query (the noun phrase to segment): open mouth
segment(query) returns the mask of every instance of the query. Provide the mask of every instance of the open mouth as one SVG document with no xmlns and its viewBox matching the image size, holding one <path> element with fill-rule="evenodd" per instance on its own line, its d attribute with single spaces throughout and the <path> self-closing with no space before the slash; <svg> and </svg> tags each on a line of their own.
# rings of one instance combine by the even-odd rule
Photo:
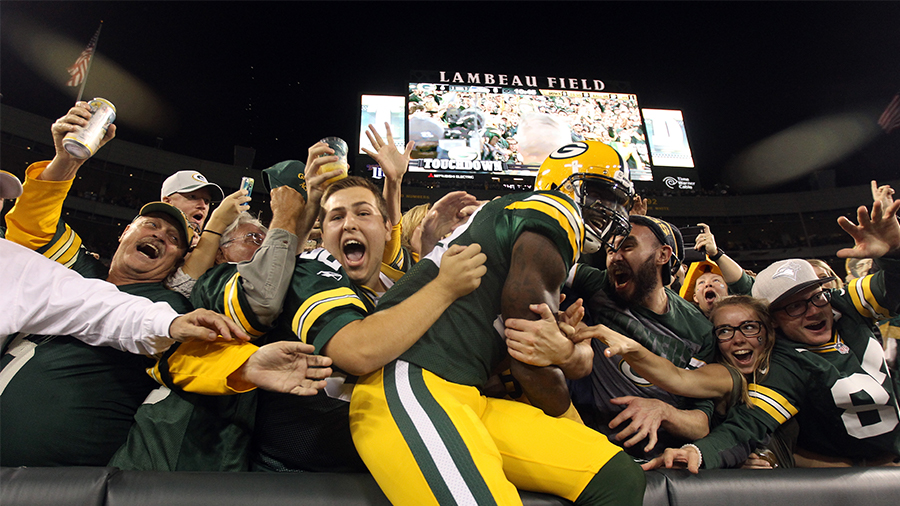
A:
<svg viewBox="0 0 900 506">
<path fill-rule="evenodd" d="M 732 355 L 737 363 L 741 365 L 750 365 L 752 361 L 753 354 L 751 350 L 738 350 L 734 352 L 733 351 Z"/>
<path fill-rule="evenodd" d="M 718 297 L 718 293 L 713 289 L 708 289 L 703 295 L 703 296 L 707 303 L 712 304 Z"/>
<path fill-rule="evenodd" d="M 807 325 L 803 328 L 805 328 L 813 332 L 817 332 L 823 330 L 826 325 L 826 322 L 827 321 L 823 320 L 815 324 Z"/>
<path fill-rule="evenodd" d="M 151 259 L 157 259 L 160 255 L 160 251 L 158 247 L 154 244 L 150 242 L 145 242 L 137 246 L 137 251 L 143 254 Z"/>
<path fill-rule="evenodd" d="M 361 243 L 355 240 L 349 240 L 343 244 L 342 250 L 345 258 L 352 264 L 360 262 L 364 257 L 366 250 L 365 246 Z"/>
<path fill-rule="evenodd" d="M 614 282 L 615 287 L 618 288 L 628 283 L 632 278 L 632 272 L 628 269 L 626 267 L 614 264 L 610 268 L 610 273 Z"/>
<path fill-rule="evenodd" d="M 193 215 L 192 214 L 191 218 L 198 223 L 202 223 L 204 217 L 202 213 L 198 213 Z"/>
</svg>

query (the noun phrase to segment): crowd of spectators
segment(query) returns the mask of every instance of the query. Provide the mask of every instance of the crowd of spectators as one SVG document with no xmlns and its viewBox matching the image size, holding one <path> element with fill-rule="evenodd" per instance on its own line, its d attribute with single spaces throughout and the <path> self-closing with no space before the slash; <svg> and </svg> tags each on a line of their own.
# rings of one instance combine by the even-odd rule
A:
<svg viewBox="0 0 900 506">
<path fill-rule="evenodd" d="M 369 471 L 395 504 L 416 504 L 425 496 L 443 504 L 459 493 L 505 502 L 516 497 L 516 488 L 556 494 L 579 504 L 640 504 L 644 481 L 641 469 L 682 466 L 693 472 L 712 467 L 776 468 L 900 464 L 896 349 L 885 342 L 894 332 L 886 322 L 900 312 L 900 224 L 892 188 L 872 183 L 872 205 L 858 210 L 855 223 L 843 216 L 834 234 L 718 240 L 706 224 L 691 246 L 702 259 L 688 265 L 683 235 L 669 222 L 648 215 L 647 204 L 610 161 L 619 159 L 608 130 L 593 136 L 584 119 L 614 113 L 628 130 L 627 106 L 615 102 L 592 108 L 567 97 L 553 97 L 553 107 L 569 110 L 588 149 L 574 155 L 561 149 L 546 159 L 532 189 L 515 183 L 473 182 L 403 216 L 399 191 L 414 145 L 398 151 L 390 134 L 367 133 L 386 178 L 382 189 L 363 178 L 320 170 L 337 159 L 322 141 L 308 148 L 305 163 L 290 159 L 262 171 L 273 217 L 267 227 L 248 212 L 254 202 L 243 189 L 228 195 L 198 171 L 179 171 L 162 182 L 159 202 L 137 202 L 133 196 L 79 190 L 80 198 L 134 209 L 137 216 L 118 236 L 91 246 L 110 261 L 99 262 L 67 221 L 61 205 L 79 172 L 91 167 L 62 148 L 62 137 L 86 124 L 91 112 L 80 102 L 50 128 L 56 150 L 52 161 L 36 161 L 26 171 L 24 186 L 3 173 L 3 198 L 19 198 L 7 216 L 2 246 L 15 242 L 86 277 L 190 315 L 191 333 L 155 330 L 151 348 L 123 346 L 119 334 L 87 339 L 78 330 L 60 325 L 70 312 L 29 322 L 28 334 L 4 327 L 0 395 L 0 463 L 5 466 L 111 465 L 125 469 L 184 471 Z M 873 265 L 842 289 L 825 263 L 787 257 L 753 274 L 734 261 L 735 251 L 835 244 L 854 242 L 836 253 L 841 258 L 871 258 Z M 460 94 L 443 106 L 424 93 L 415 104 L 431 117 L 477 106 L 488 113 L 500 139 L 512 129 L 502 111 L 514 105 Z M 508 192 L 492 201 L 477 201 L 466 188 Z M 84 319 L 121 318 L 108 312 L 84 309 Z M 575 160 L 585 170 L 574 173 L 563 164 Z M 307 242 L 315 228 L 322 242 Z M 101 144 L 115 138 L 114 124 Z"/>
</svg>

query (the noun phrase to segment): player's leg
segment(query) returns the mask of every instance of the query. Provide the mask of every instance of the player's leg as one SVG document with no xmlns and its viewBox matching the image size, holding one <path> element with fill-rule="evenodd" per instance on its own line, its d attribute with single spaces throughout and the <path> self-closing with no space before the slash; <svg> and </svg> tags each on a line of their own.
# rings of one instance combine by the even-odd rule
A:
<svg viewBox="0 0 900 506">
<path fill-rule="evenodd" d="M 397 361 L 376 372 L 361 379 L 354 389 L 350 411 L 351 432 L 358 452 L 390 501 L 396 505 L 457 504 L 521 504 L 517 489 L 505 478 L 500 454 L 479 418 L 486 401 L 475 388 L 447 382 L 428 372 L 402 361 Z"/>
<path fill-rule="evenodd" d="M 510 481 L 520 489 L 557 495 L 579 504 L 641 505 L 645 483 L 642 469 L 617 446 L 609 442 L 605 436 L 570 419 L 549 417 L 538 409 L 522 403 L 501 399 L 488 399 L 482 420 L 496 443 L 504 462 L 504 470 Z"/>
</svg>

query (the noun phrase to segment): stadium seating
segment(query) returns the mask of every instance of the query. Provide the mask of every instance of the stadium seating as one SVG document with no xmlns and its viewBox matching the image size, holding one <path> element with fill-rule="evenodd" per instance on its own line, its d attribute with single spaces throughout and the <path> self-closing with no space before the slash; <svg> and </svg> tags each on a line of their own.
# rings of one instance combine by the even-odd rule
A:
<svg viewBox="0 0 900 506">
<path fill-rule="evenodd" d="M 269 506 L 312 504 L 319 506 L 390 506 L 370 474 L 299 473 L 295 474 L 251 473 L 208 473 L 123 471 L 109 467 L 13 468 L 0 468 L 0 503 L 4 506 L 86 505 L 95 506 L 245 506 L 249 504 L 265 504 Z M 869 506 L 895 506 L 900 490 L 900 468 L 845 468 L 841 469 L 792 469 L 772 471 L 735 470 L 705 470 L 696 476 L 681 470 L 648 471 L 644 506 L 706 505 L 755 506 L 766 504 L 789 504 L 793 506 L 816 506 L 858 504 Z M 523 492 L 522 499 L 526 506 L 568 505 L 568 501 L 547 495 Z"/>
</svg>

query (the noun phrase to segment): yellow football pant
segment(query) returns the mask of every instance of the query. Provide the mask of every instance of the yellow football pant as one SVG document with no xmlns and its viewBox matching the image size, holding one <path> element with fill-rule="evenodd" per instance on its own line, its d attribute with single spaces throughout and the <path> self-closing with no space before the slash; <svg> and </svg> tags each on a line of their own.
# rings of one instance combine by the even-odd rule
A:
<svg viewBox="0 0 900 506">
<path fill-rule="evenodd" d="M 569 419 L 548 417 L 536 408 L 519 402 L 482 396 L 477 388 L 449 382 L 412 364 L 398 360 L 378 371 L 362 378 L 354 389 L 350 409 L 351 432 L 358 452 L 393 505 L 460 504 L 521 504 L 517 489 L 553 494 L 574 501 L 601 467 L 621 450 L 599 433 Z"/>
</svg>

